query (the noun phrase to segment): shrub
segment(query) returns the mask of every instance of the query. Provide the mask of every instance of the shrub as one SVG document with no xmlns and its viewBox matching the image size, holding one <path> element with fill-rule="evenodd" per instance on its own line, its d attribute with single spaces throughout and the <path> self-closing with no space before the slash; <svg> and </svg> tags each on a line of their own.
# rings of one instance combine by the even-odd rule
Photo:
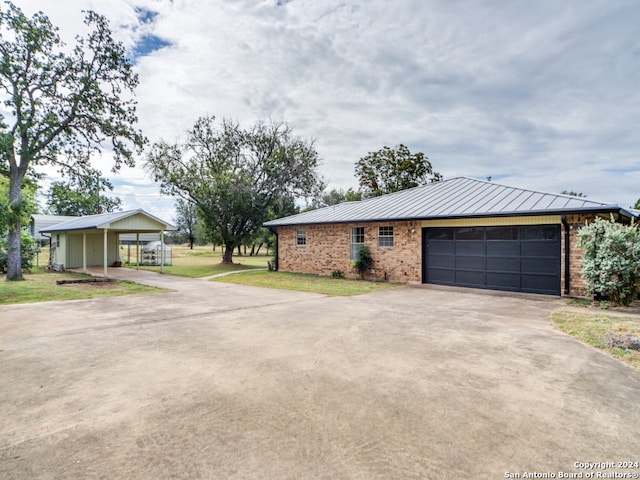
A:
<svg viewBox="0 0 640 480">
<path fill-rule="evenodd" d="M 369 247 L 365 245 L 361 245 L 357 251 L 356 258 L 354 262 L 354 266 L 359 273 L 361 278 L 364 278 L 364 273 L 365 275 L 367 269 L 373 265 L 373 258 L 370 251 Z"/>
<path fill-rule="evenodd" d="M 33 238 L 24 229 L 21 233 L 20 245 L 21 243 L 21 261 L 22 269 L 29 270 L 33 267 L 33 259 L 36 254 L 37 244 Z M 3 235 L 0 239 L 0 272 L 6 272 L 8 259 L 7 246 L 7 237 Z"/>
<path fill-rule="evenodd" d="M 345 273 L 341 270 L 334 270 L 331 275 L 334 278 L 343 278 L 345 277 Z"/>
<path fill-rule="evenodd" d="M 584 226 L 578 233 L 579 246 L 585 251 L 581 262 L 582 272 L 588 294 L 606 297 L 617 305 L 629 305 L 636 298 L 640 288 L 640 232 L 635 224 L 625 225 L 616 222 L 612 219 L 608 221 L 597 217 L 594 222 Z"/>
</svg>

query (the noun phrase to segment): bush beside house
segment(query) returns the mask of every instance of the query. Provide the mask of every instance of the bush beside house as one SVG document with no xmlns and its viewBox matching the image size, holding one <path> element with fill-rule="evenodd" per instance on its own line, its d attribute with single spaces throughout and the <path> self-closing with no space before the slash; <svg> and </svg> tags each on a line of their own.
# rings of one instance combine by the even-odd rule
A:
<svg viewBox="0 0 640 480">
<path fill-rule="evenodd" d="M 594 221 L 581 228 L 578 234 L 579 240 L 579 245 L 584 251 L 581 263 L 581 273 L 584 280 L 588 295 L 604 298 L 621 305 L 629 305 L 637 298 L 640 290 L 640 232 L 636 224 L 626 224 L 617 223 L 614 219 L 606 220 L 596 217 Z"/>
</svg>

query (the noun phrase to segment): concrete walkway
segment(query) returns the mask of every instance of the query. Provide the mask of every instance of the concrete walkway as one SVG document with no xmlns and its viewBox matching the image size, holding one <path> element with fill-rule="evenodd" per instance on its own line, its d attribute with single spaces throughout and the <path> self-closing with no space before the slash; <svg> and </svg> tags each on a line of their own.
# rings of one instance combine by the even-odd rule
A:
<svg viewBox="0 0 640 480">
<path fill-rule="evenodd" d="M 494 479 L 531 472 L 587 472 L 578 462 L 636 461 L 640 449 L 640 376 L 628 367 L 554 329 L 548 319 L 551 312 L 565 303 L 558 299 L 489 295 L 457 289 L 399 288 L 356 297 L 334 297 L 202 281 L 119 268 L 121 275 L 142 283 L 173 289 L 169 293 L 0 307 L 0 479 L 173 479 Z M 602 469 L 589 471 L 639 473 L 639 469 Z"/>
<path fill-rule="evenodd" d="M 264 271 L 268 270 L 265 268 L 255 268 L 257 269 L 252 269 L 238 270 L 220 273 L 209 276 L 203 277 L 201 277 L 201 279 L 206 280 L 210 280 L 214 278 L 219 278 L 224 277 L 230 275 L 247 272 Z"/>
<path fill-rule="evenodd" d="M 177 288 L 189 284 L 190 281 L 207 281 L 212 279 L 245 272 L 260 271 L 268 270 L 265 268 L 261 268 L 238 270 L 224 272 L 204 277 L 191 278 L 168 274 L 161 274 L 146 270 L 137 270 L 133 268 L 113 267 L 109 267 L 107 271 L 107 277 L 120 280 L 130 280 L 142 284 L 152 286 L 159 286 L 159 284 L 167 285 L 176 284 Z M 103 277 L 104 272 L 102 267 L 87 267 L 87 274 L 98 277 Z M 71 271 L 82 273 L 82 269 L 71 269 Z M 186 279 L 188 282 L 182 282 L 181 279 Z M 172 288 L 168 286 L 164 288 Z"/>
</svg>

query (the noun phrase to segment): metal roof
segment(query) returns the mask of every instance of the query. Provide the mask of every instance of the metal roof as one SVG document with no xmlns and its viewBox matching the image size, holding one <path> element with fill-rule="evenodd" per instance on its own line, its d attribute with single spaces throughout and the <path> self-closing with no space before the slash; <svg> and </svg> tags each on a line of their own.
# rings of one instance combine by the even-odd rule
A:
<svg viewBox="0 0 640 480">
<path fill-rule="evenodd" d="M 50 227 L 72 219 L 77 219 L 77 216 L 44 215 L 39 214 L 31 215 L 29 226 L 29 232 L 32 237 L 37 240 L 48 240 L 48 238 L 39 233 L 46 230 Z"/>
<path fill-rule="evenodd" d="M 116 212 L 78 217 L 49 227 L 39 231 L 48 233 L 52 232 L 99 229 L 107 229 L 111 228 L 111 224 L 126 218 L 140 213 L 156 221 L 164 226 L 163 230 L 175 230 L 175 227 L 141 209 L 122 212 Z"/>
<path fill-rule="evenodd" d="M 431 183 L 426 185 L 356 202 L 347 202 L 310 211 L 266 222 L 265 227 L 317 224 L 432 219 L 501 216 L 520 216 L 583 213 L 619 212 L 629 217 L 637 217 L 637 213 L 614 204 L 600 202 L 581 197 L 548 193 L 512 187 L 492 182 L 465 177 L 457 177 L 448 180 Z"/>
</svg>

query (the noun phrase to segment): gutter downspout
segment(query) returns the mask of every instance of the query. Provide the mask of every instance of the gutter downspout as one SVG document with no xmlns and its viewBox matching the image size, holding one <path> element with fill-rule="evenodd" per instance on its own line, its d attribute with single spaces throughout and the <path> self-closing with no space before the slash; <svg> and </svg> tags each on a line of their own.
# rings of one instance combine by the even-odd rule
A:
<svg viewBox="0 0 640 480">
<path fill-rule="evenodd" d="M 565 257 L 564 261 L 565 265 L 564 292 L 565 295 L 568 295 L 570 290 L 570 227 L 566 219 L 566 215 L 562 215 L 561 218 L 562 225 L 564 226 L 565 253 Z"/>
</svg>

